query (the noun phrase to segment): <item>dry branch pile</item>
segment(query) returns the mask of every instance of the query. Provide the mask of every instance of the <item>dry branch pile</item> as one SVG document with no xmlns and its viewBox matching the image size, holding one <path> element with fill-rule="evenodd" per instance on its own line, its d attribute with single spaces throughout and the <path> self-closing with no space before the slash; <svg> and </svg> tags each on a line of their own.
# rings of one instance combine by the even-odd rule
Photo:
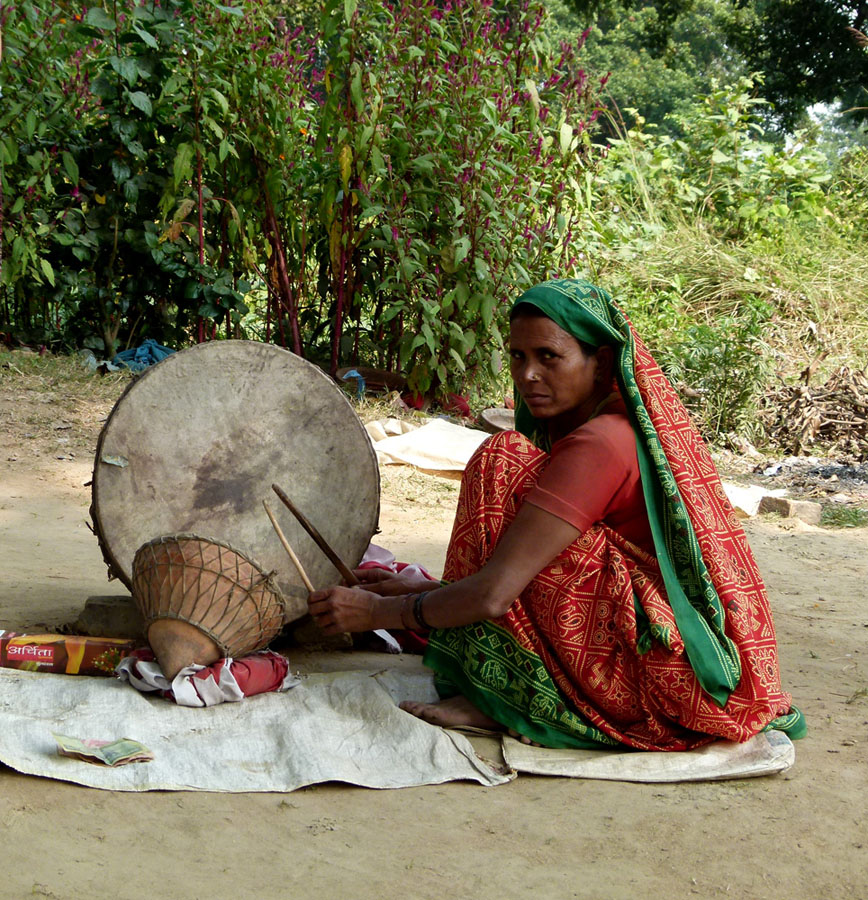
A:
<svg viewBox="0 0 868 900">
<path fill-rule="evenodd" d="M 783 385 L 764 396 L 759 412 L 759 419 L 764 426 L 770 443 L 792 455 L 799 455 L 809 450 L 837 451 L 862 460 L 868 459 L 868 378 L 865 371 L 858 371 L 842 366 L 833 372 L 825 384 L 813 387 L 806 383 L 794 386 Z"/>
</svg>

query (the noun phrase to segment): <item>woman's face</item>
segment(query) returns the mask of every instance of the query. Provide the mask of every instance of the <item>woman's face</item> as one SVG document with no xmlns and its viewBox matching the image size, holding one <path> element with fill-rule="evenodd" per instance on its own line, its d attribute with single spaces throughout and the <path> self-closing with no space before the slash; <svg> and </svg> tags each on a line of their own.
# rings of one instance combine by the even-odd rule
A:
<svg viewBox="0 0 868 900">
<path fill-rule="evenodd" d="M 518 314 L 511 323 L 510 338 L 511 374 L 518 392 L 535 418 L 547 420 L 551 437 L 565 434 L 587 421 L 599 403 L 611 390 L 611 373 L 601 370 L 601 353 L 610 349 L 602 348 L 593 356 L 586 355 L 577 340 L 547 317 Z"/>
</svg>

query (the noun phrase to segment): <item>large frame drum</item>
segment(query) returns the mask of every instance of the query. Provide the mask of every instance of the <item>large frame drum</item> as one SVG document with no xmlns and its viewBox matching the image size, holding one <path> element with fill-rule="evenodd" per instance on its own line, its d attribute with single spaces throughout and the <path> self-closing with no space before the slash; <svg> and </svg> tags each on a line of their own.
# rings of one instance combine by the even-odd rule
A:
<svg viewBox="0 0 868 900">
<path fill-rule="evenodd" d="M 247 341 L 217 341 L 198 345 L 169 356 L 133 381 L 115 405 L 100 434 L 94 464 L 91 517 L 109 573 L 130 588 L 134 553 L 145 543 L 163 535 L 190 531 L 224 541 L 256 558 L 265 569 L 276 571 L 275 580 L 286 601 L 288 622 L 307 612 L 306 593 L 261 504 L 267 499 L 315 587 L 337 583 L 341 576 L 275 495 L 270 485 L 277 483 L 350 567 L 358 565 L 376 528 L 379 514 L 379 471 L 371 440 L 344 393 L 323 371 L 290 352 L 273 345 Z"/>
</svg>

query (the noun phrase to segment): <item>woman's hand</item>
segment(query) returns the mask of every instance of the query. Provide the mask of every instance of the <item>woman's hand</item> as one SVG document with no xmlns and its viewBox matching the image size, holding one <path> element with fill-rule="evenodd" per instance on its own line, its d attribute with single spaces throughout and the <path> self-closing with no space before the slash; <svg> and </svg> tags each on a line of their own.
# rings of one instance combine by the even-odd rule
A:
<svg viewBox="0 0 868 900">
<path fill-rule="evenodd" d="M 363 589 L 336 586 L 311 593 L 308 600 L 309 610 L 317 624 L 326 635 L 333 635 L 348 632 L 364 632 L 380 627 L 373 622 L 379 598 L 377 594 Z"/>
<path fill-rule="evenodd" d="M 366 589 L 381 596 L 393 596 L 432 590 L 439 586 L 439 582 L 430 580 L 417 571 L 404 571 L 399 573 L 377 568 L 361 568 L 353 570 L 354 574 Z"/>
</svg>

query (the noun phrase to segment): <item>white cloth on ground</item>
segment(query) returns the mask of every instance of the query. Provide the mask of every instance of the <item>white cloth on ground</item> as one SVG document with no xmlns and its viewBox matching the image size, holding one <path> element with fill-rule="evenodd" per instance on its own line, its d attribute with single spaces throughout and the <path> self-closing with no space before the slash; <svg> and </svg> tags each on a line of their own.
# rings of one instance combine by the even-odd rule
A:
<svg viewBox="0 0 868 900">
<path fill-rule="evenodd" d="M 419 664 L 417 672 L 359 671 L 309 675 L 290 691 L 263 693 L 243 703 L 226 703 L 206 709 L 189 709 L 134 690 L 117 679 L 59 675 L 0 669 L 0 761 L 20 772 L 74 782 L 91 787 L 120 791 L 189 790 L 228 792 L 289 791 L 311 784 L 335 780 L 374 788 L 392 788 L 466 780 L 497 786 L 511 778 L 478 757 L 466 737 L 434 727 L 397 708 L 401 699 L 437 699 L 430 676 Z M 152 762 L 107 769 L 57 755 L 52 731 L 82 738 L 109 739 L 128 737 L 141 742 L 156 755 Z"/>
</svg>

